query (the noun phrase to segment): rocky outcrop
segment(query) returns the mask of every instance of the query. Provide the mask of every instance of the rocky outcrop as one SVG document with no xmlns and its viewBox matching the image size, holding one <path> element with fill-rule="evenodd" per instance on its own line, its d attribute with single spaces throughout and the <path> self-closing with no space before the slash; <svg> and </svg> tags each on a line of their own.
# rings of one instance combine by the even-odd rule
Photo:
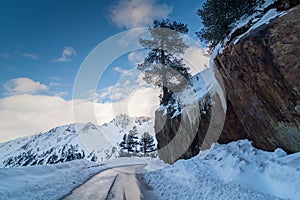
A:
<svg viewBox="0 0 300 200">
<path fill-rule="evenodd" d="M 201 104 L 201 102 L 193 108 L 182 111 L 182 113 L 174 117 L 164 113 L 165 111 L 162 109 L 157 110 L 155 114 L 155 128 L 156 138 L 158 142 L 158 151 L 159 157 L 167 163 L 172 163 L 179 159 L 185 159 L 190 158 L 195 155 L 199 152 L 199 148 L 203 142 L 206 131 L 207 131 L 210 119 L 210 107 L 208 103 L 209 97 L 208 95 L 204 101 L 204 105 Z M 200 112 L 200 107 L 202 108 L 202 112 Z"/>
<path fill-rule="evenodd" d="M 243 127 L 239 119 L 236 114 L 234 109 L 230 101 L 229 102 L 227 98 L 227 107 L 226 116 L 222 132 L 220 136 L 217 141 L 219 143 L 224 144 L 234 141 L 247 138 L 246 132 L 245 132 Z"/>
<path fill-rule="evenodd" d="M 199 108 L 190 109 L 191 113 L 178 115 L 173 118 L 164 114 L 162 110 L 157 110 L 155 118 L 155 131 L 158 144 L 159 157 L 170 164 L 180 158 L 190 158 L 198 153 L 200 147 L 205 148 L 209 147 L 211 142 L 227 143 L 236 140 L 246 138 L 252 140 L 254 145 L 259 148 L 272 151 L 279 147 L 290 153 L 296 152 L 300 151 L 300 53 L 300 5 L 291 9 L 283 16 L 275 18 L 268 23 L 260 26 L 245 35 L 235 44 L 233 38 L 229 44 L 225 47 L 222 53 L 217 55 L 215 59 L 215 70 L 219 71 L 225 87 L 227 99 L 227 111 L 224 125 L 220 135 L 213 135 L 207 142 L 205 138 L 212 122 L 217 117 L 213 115 L 212 109 L 221 104 L 218 96 L 208 97 L 207 102 L 211 99 L 216 103 L 212 105 L 207 104 L 203 112 L 199 112 Z M 178 142 L 173 143 L 174 138 L 178 138 Z M 219 131 L 213 128 L 211 133 Z M 199 107 L 204 106 L 199 103 Z"/>
<path fill-rule="evenodd" d="M 245 130 L 246 137 L 253 141 L 254 145 L 259 148 L 266 150 L 273 150 L 279 147 L 290 153 L 296 152 L 300 151 L 300 114 L 299 110 L 300 104 L 300 31 L 300 5 L 293 8 L 283 16 L 271 20 L 269 24 L 264 24 L 253 30 L 248 34 L 241 38 L 237 44 L 231 43 L 227 45 L 223 52 L 215 57 L 215 65 L 221 74 L 226 90 L 227 99 L 232 108 L 228 108 L 230 112 L 235 112 L 237 118 L 240 122 L 240 128 Z M 227 135 L 232 133 L 237 127 L 230 127 L 230 125 L 225 123 L 225 127 L 228 126 L 227 130 Z"/>
<path fill-rule="evenodd" d="M 170 115 L 164 113 L 164 110 L 157 110 L 155 114 L 155 128 L 156 138 L 158 142 L 158 151 L 159 157 L 167 163 L 172 163 L 179 159 L 188 159 L 198 154 L 200 150 L 210 148 L 211 144 L 215 142 L 224 143 L 246 138 L 246 135 L 229 101 L 227 104 L 227 111 L 225 115 L 224 110 L 221 100 L 217 94 L 210 95 L 208 94 L 202 101 L 192 107 L 183 109 L 181 113 L 175 117 L 170 117 Z"/>
</svg>

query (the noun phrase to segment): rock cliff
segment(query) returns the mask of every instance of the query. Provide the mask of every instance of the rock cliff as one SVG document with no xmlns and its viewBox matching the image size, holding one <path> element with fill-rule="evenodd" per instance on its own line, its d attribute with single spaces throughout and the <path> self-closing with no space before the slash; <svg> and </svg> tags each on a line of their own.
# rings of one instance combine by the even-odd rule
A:
<svg viewBox="0 0 300 200">
<path fill-rule="evenodd" d="M 214 60 L 215 68 L 220 73 L 223 80 L 226 92 L 227 111 L 223 130 L 216 140 L 220 143 L 227 143 L 235 140 L 247 138 L 251 140 L 256 147 L 266 150 L 272 151 L 279 147 L 290 153 L 296 152 L 300 151 L 300 33 L 300 4 L 286 11 L 285 15 L 270 20 L 268 24 L 264 24 L 257 27 L 242 36 L 237 43 L 233 38 L 226 46 L 223 51 L 216 56 Z M 209 142 L 205 145 L 205 136 L 212 120 L 212 108 L 220 104 L 218 96 L 208 96 L 207 100 L 212 98 L 216 104 L 209 105 L 205 105 L 206 112 L 200 112 L 195 108 L 193 112 L 197 112 L 192 120 L 182 114 L 175 117 L 164 115 L 162 111 L 157 111 L 155 121 L 155 130 L 158 143 L 159 153 L 160 158 L 166 162 L 171 163 L 180 158 L 189 158 L 195 155 L 199 152 L 199 147 L 205 148 L 209 146 Z M 183 141 L 181 146 L 177 144 L 170 144 L 178 132 L 179 126 L 181 129 L 179 139 Z M 178 156 L 178 152 L 183 153 Z"/>
<path fill-rule="evenodd" d="M 209 97 L 208 95 L 205 99 L 205 105 L 201 105 L 200 101 L 194 108 L 182 111 L 182 113 L 172 118 L 169 114 L 164 114 L 164 110 L 157 110 L 155 114 L 155 130 L 156 136 L 158 143 L 158 151 L 159 157 L 163 160 L 168 163 L 174 163 L 178 158 L 186 159 L 191 157 L 195 155 L 199 152 L 199 148 L 202 144 L 209 125 L 211 109 L 209 108 L 209 104 L 207 104 Z M 203 109 L 200 113 L 199 107 L 205 108 L 205 113 Z"/>
<path fill-rule="evenodd" d="M 251 31 L 240 39 L 238 43 L 232 42 L 226 46 L 222 53 L 217 55 L 215 59 L 215 66 L 221 74 L 226 90 L 227 100 L 232 107 L 227 111 L 231 112 L 235 112 L 237 118 L 248 139 L 252 140 L 256 147 L 266 150 L 273 150 L 279 147 L 290 153 L 300 151 L 300 114 L 299 110 L 300 104 L 300 19 L 300 5 L 289 10 L 284 16 L 278 17 L 270 21 L 269 24 L 264 24 Z M 231 128 L 225 130 L 230 134 Z"/>
</svg>

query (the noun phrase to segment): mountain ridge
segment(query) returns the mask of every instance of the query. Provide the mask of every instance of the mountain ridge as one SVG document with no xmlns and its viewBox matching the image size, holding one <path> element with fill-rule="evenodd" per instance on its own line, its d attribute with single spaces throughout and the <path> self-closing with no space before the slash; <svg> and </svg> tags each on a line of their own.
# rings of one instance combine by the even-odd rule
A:
<svg viewBox="0 0 300 200">
<path fill-rule="evenodd" d="M 139 132 L 139 136 L 145 131 L 153 135 L 153 124 L 151 118 L 147 117 L 132 117 L 125 115 L 119 115 L 110 122 L 99 125 L 90 122 L 84 123 L 74 123 L 61 126 L 55 127 L 45 132 L 41 132 L 30 136 L 19 138 L 6 142 L 0 144 L 0 167 L 14 167 L 34 165 L 41 165 L 52 164 L 80 159 L 86 159 L 92 161 L 97 161 L 101 162 L 109 159 L 118 157 L 119 141 L 120 143 L 124 134 L 129 132 L 132 127 L 136 126 Z"/>
</svg>

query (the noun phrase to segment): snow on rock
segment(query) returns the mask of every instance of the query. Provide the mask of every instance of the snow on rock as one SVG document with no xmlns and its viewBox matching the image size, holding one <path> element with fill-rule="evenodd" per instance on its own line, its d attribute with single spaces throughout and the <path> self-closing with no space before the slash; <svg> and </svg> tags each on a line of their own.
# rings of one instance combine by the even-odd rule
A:
<svg viewBox="0 0 300 200">
<path fill-rule="evenodd" d="M 300 153 L 288 155 L 282 150 L 278 149 L 273 152 L 268 152 L 256 149 L 252 145 L 248 140 L 242 140 L 230 143 L 225 145 L 215 144 L 209 150 L 201 151 L 198 156 L 188 160 L 180 160 L 173 164 L 159 171 L 141 174 L 143 178 L 161 197 L 161 199 L 194 199 L 275 199 L 279 198 L 284 199 L 299 199 L 300 193 Z"/>
<path fill-rule="evenodd" d="M 13 168 L 4 168 L 0 169 L 0 200 L 14 199 L 18 200 L 39 199 L 52 200 L 58 199 L 69 193 L 71 190 L 80 185 L 93 175 L 101 171 L 106 169 L 107 167 L 98 165 L 93 162 L 85 160 L 76 160 L 71 162 L 42 166 L 32 166 Z"/>
<path fill-rule="evenodd" d="M 217 82 L 211 69 L 209 68 L 208 68 L 196 74 L 192 77 L 191 78 L 188 85 L 184 88 L 178 92 L 174 93 L 173 96 L 174 102 L 169 102 L 169 104 L 167 105 L 162 105 L 157 109 L 160 110 L 164 110 L 164 115 L 168 114 L 168 109 L 172 108 L 174 112 L 172 115 L 172 119 L 173 118 L 180 114 L 185 110 L 185 113 L 189 113 L 191 111 L 196 110 L 194 109 L 198 110 L 201 108 L 198 109 L 198 103 L 202 101 L 209 93 L 214 94 L 215 90 L 215 86 Z M 197 108 L 194 107 L 196 106 Z"/>
<path fill-rule="evenodd" d="M 270 9 L 266 14 L 261 17 L 261 19 L 260 19 L 248 29 L 248 31 L 239 36 L 234 40 L 234 44 L 237 44 L 241 38 L 248 34 L 253 30 L 264 24 L 268 24 L 270 20 L 274 19 L 274 18 L 283 16 L 283 15 L 287 13 L 285 11 L 279 12 L 276 11 L 276 9 Z M 240 24 L 239 26 L 241 26 Z"/>
<path fill-rule="evenodd" d="M 216 80 L 214 76 L 213 71 L 209 68 L 208 68 L 204 70 L 195 75 L 190 79 L 190 83 L 192 87 L 192 91 L 193 91 L 195 96 L 195 100 L 200 101 L 203 99 L 214 86 L 215 83 L 216 85 Z M 192 104 L 195 102 L 189 102 L 191 98 L 183 95 L 179 95 L 185 97 L 182 97 L 183 104 L 187 104 L 192 103 Z M 183 93 L 185 92 L 184 90 Z"/>
</svg>

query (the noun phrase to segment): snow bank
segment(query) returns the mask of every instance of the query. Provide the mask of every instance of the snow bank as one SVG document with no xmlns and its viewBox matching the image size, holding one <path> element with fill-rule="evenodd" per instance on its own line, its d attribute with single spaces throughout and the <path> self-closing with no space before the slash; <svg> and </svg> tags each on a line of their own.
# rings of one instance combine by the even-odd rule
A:
<svg viewBox="0 0 300 200">
<path fill-rule="evenodd" d="M 69 193 L 71 190 L 80 185 L 93 175 L 107 168 L 108 167 L 97 165 L 96 163 L 85 160 L 78 160 L 70 162 L 50 165 L 38 166 L 25 167 L 13 168 L 4 168 L 0 169 L 0 200 L 14 199 L 18 200 L 39 199 L 46 199 L 48 200 L 61 198 L 63 196 Z"/>
<path fill-rule="evenodd" d="M 210 150 L 200 151 L 199 155 L 189 160 L 181 160 L 159 171 L 147 173 L 143 173 L 142 176 L 149 185 L 150 185 L 158 192 L 162 199 L 174 199 L 175 197 L 179 199 L 274 199 L 278 198 L 287 199 L 299 199 L 300 193 L 300 153 L 288 155 L 282 150 L 278 149 L 273 152 L 267 152 L 254 148 L 248 140 L 242 140 L 224 145 L 216 144 L 212 146 Z"/>
<path fill-rule="evenodd" d="M 243 141 L 234 142 L 227 145 L 214 145 L 208 153 L 202 152 L 199 155 L 200 159 L 207 160 L 206 162 L 210 164 L 219 178 L 226 182 L 235 182 L 261 192 L 279 197 L 279 198 L 294 199 L 299 199 L 300 195 L 300 153 L 288 155 L 281 149 L 277 149 L 273 152 L 267 152 L 254 148 L 248 140 L 241 140 Z"/>
</svg>

